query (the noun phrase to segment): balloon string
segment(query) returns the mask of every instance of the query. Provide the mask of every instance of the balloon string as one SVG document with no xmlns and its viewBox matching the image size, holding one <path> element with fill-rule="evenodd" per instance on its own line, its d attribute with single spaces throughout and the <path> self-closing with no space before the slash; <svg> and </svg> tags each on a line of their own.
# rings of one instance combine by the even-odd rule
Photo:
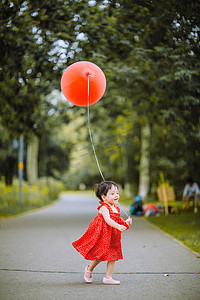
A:
<svg viewBox="0 0 200 300">
<path fill-rule="evenodd" d="M 93 150 L 97 165 L 101 176 L 104 182 L 105 180 L 105 179 L 102 173 L 98 160 L 95 149 L 92 137 L 90 125 L 89 110 L 89 97 L 90 93 L 89 86 L 89 77 L 92 76 L 88 74 L 88 111 L 87 109 L 88 122 L 89 134 Z M 119 203 L 117 204 L 120 208 L 126 215 L 128 218 L 128 216 L 127 212 L 123 209 L 121 205 Z"/>
<path fill-rule="evenodd" d="M 92 76 L 88 74 L 88 111 L 87 109 L 88 122 L 89 134 L 93 150 L 97 165 L 101 176 L 104 182 L 105 180 L 105 179 L 102 173 L 98 160 L 95 149 L 92 137 L 90 125 L 89 110 L 89 97 L 90 93 L 89 86 L 89 77 Z M 128 216 L 127 212 L 123 209 L 121 205 L 119 203 L 117 204 L 120 208 L 126 215 L 128 218 Z"/>
<path fill-rule="evenodd" d="M 118 202 L 117 204 L 120 208 L 126 215 L 128 218 L 129 216 L 127 213 Z"/>
<path fill-rule="evenodd" d="M 91 131 L 90 126 L 89 111 L 89 97 L 90 93 L 89 86 L 89 77 L 92 76 L 88 74 L 88 112 L 87 110 L 88 122 L 89 134 L 93 150 L 97 165 L 101 176 L 104 182 L 105 180 L 101 170 L 98 160 L 95 149 L 93 142 Z"/>
</svg>

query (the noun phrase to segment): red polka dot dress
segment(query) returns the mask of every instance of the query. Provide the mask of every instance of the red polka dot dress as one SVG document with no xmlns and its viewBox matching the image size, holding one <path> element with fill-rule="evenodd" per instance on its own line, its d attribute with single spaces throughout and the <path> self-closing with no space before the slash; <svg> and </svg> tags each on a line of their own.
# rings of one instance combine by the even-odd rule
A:
<svg viewBox="0 0 200 300">
<path fill-rule="evenodd" d="M 101 261 L 113 261 L 123 259 L 122 253 L 121 242 L 121 232 L 117 229 L 107 224 L 104 219 L 102 214 L 99 212 L 92 222 L 90 223 L 88 228 L 82 237 L 78 240 L 72 243 L 73 247 L 87 260 L 93 260 L 97 259 Z M 99 210 L 104 204 L 109 211 L 110 218 L 119 224 L 127 227 L 128 230 L 129 226 L 127 224 L 120 216 L 120 210 L 118 206 L 115 206 L 118 212 L 113 212 L 112 208 L 107 204 L 101 201 L 100 200 L 100 205 L 97 209 Z"/>
</svg>

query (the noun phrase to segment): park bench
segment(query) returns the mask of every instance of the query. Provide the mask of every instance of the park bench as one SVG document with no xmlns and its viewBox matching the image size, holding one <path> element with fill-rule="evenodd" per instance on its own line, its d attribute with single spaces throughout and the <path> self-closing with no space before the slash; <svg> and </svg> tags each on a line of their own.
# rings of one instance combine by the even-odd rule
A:
<svg viewBox="0 0 200 300">
<path fill-rule="evenodd" d="M 161 171 L 160 176 L 161 180 L 159 181 L 157 191 L 157 195 L 159 200 L 164 208 L 164 211 L 165 215 L 168 215 L 170 211 L 172 212 L 173 210 L 176 214 L 178 213 L 178 209 L 177 204 L 175 200 L 175 195 L 174 188 L 171 186 L 170 186 L 169 182 L 164 180 L 164 176 L 162 172 Z"/>
</svg>

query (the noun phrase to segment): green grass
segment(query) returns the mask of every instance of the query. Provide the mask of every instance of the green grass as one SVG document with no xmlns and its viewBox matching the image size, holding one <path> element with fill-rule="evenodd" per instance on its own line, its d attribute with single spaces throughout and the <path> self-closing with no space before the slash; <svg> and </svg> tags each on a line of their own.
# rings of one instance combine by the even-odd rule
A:
<svg viewBox="0 0 200 300">
<path fill-rule="evenodd" d="M 167 216 L 163 215 L 159 216 L 152 216 L 148 218 L 149 223 L 150 222 L 175 238 L 180 241 L 192 250 L 198 252 L 200 255 L 200 213 L 194 214 L 193 211 L 194 207 L 190 212 L 181 211 L 182 207 L 182 202 L 177 204 L 181 207 L 180 211 L 182 212 L 177 215 L 173 214 Z M 133 199 L 125 197 L 123 194 L 121 198 L 120 204 L 125 206 L 125 207 L 129 208 L 131 203 L 133 203 Z M 153 203 L 158 204 L 154 201 Z"/>
<path fill-rule="evenodd" d="M 27 202 L 22 204 L 18 203 L 15 203 L 11 205 L 5 206 L 0 208 L 0 218 L 4 218 L 16 216 L 26 213 L 28 213 L 42 208 L 47 207 L 51 204 L 52 204 L 57 200 L 50 199 L 45 202 L 44 202 L 42 198 L 41 201 L 36 203 Z"/>
<path fill-rule="evenodd" d="M 148 221 L 152 223 L 164 231 L 182 242 L 192 250 L 197 252 L 200 253 L 200 214 L 195 214 L 191 212 L 187 213 L 183 213 L 176 215 L 172 214 L 167 216 L 161 215 L 163 216 L 156 217 L 152 216 L 148 218 Z"/>
</svg>

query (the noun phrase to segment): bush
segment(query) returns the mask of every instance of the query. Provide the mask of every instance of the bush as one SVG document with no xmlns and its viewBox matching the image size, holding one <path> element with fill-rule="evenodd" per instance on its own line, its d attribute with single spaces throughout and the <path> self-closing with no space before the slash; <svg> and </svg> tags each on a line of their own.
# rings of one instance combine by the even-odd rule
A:
<svg viewBox="0 0 200 300">
<path fill-rule="evenodd" d="M 12 186 L 6 186 L 4 178 L 1 178 L 0 185 L 0 216 L 4 216 L 15 215 L 22 212 L 35 208 L 39 208 L 46 205 L 50 203 L 54 200 L 58 198 L 59 193 L 64 190 L 64 184 L 61 182 L 52 178 L 40 178 L 37 184 L 31 186 L 25 181 L 23 181 L 22 194 L 22 203 L 20 203 L 19 190 L 19 183 L 18 179 L 14 179 Z"/>
</svg>

